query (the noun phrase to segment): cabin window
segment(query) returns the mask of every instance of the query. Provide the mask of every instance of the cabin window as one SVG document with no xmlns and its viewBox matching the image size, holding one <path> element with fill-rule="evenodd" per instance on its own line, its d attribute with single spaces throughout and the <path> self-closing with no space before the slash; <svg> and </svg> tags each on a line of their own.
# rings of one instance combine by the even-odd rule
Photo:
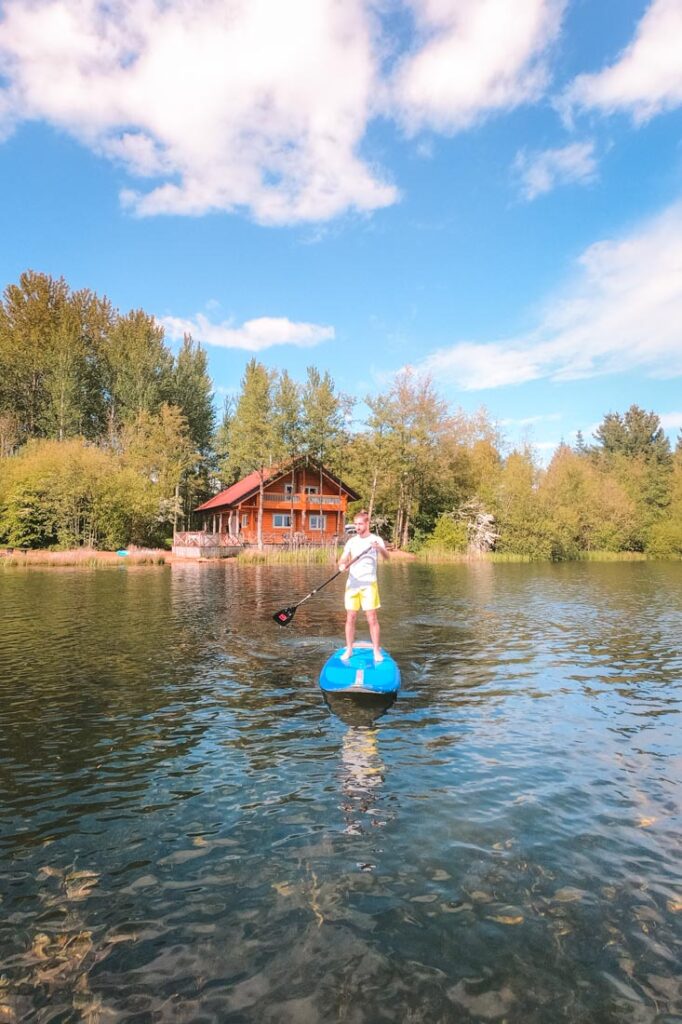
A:
<svg viewBox="0 0 682 1024">
<path fill-rule="evenodd" d="M 244 512 L 241 516 L 241 527 L 244 528 L 248 528 L 249 524 L 249 514 Z"/>
<path fill-rule="evenodd" d="M 273 515 L 273 526 L 276 528 L 287 528 L 291 527 L 291 514 L 275 513 Z"/>
<path fill-rule="evenodd" d="M 287 482 L 284 486 L 284 492 L 286 496 L 290 496 L 294 493 L 294 489 L 292 484 Z"/>
<path fill-rule="evenodd" d="M 326 515 L 310 515 L 309 518 L 310 528 L 313 530 L 317 530 L 326 531 L 326 523 L 327 519 Z"/>
<path fill-rule="evenodd" d="M 319 489 L 318 486 L 310 485 L 312 486 L 304 486 L 304 494 L 310 494 L 315 495 L 319 493 Z"/>
</svg>

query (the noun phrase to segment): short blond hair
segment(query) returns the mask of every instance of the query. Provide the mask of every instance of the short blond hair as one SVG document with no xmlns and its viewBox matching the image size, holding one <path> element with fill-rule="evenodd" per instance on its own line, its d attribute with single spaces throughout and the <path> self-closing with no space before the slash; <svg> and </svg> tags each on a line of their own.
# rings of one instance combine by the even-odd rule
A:
<svg viewBox="0 0 682 1024">
<path fill-rule="evenodd" d="M 359 518 L 369 521 L 369 515 L 368 510 L 362 509 L 354 514 L 353 519 L 354 521 Z"/>
</svg>

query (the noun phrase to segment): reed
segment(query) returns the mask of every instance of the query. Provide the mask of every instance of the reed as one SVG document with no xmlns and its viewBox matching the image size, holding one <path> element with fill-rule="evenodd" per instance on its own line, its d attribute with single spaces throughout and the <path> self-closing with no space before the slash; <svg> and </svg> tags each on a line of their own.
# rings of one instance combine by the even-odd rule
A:
<svg viewBox="0 0 682 1024">
<path fill-rule="evenodd" d="M 479 562 L 512 563 L 523 563 L 535 561 L 531 556 L 506 552 L 490 552 L 471 554 L 467 552 L 455 551 L 451 549 L 428 546 L 419 551 L 416 556 L 417 560 L 422 563 L 441 564 L 445 563 L 456 564 L 469 564 Z"/>
<path fill-rule="evenodd" d="M 526 554 L 510 552 L 490 552 L 485 555 L 485 560 L 497 563 L 529 563 L 539 561 L 547 561 L 548 559 L 539 558 Z"/>
<path fill-rule="evenodd" d="M 0 557 L 0 568 L 41 566 L 58 567 L 75 567 L 96 568 L 127 564 L 164 564 L 167 560 L 165 553 L 156 549 L 140 549 L 132 550 L 125 556 L 119 556 L 115 552 L 98 550 L 90 548 L 81 548 L 63 551 L 37 550 L 19 551 L 15 550 Z"/>
<path fill-rule="evenodd" d="M 431 546 L 427 546 L 416 552 L 416 560 L 422 563 L 464 563 L 470 560 L 465 552 L 461 552 L 450 549 Z"/>
<path fill-rule="evenodd" d="M 467 553 L 432 547 L 425 547 L 416 554 L 417 561 L 424 563 L 470 563 L 480 561 L 496 563 L 528 563 L 542 561 L 550 561 L 551 559 L 511 552 L 488 552 L 478 555 L 471 555 Z M 641 552 L 586 551 L 579 553 L 574 557 L 564 561 L 617 562 L 640 562 L 649 560 L 650 556 Z"/>
<path fill-rule="evenodd" d="M 247 548 L 240 551 L 237 557 L 237 561 L 243 564 L 280 564 L 327 565 L 338 560 L 340 552 L 338 547 L 330 545 L 307 547 L 286 550 Z"/>
<path fill-rule="evenodd" d="M 641 552 L 633 552 L 623 551 L 619 552 L 603 551 L 585 551 L 578 555 L 577 560 L 595 562 L 648 561 L 648 554 Z"/>
</svg>

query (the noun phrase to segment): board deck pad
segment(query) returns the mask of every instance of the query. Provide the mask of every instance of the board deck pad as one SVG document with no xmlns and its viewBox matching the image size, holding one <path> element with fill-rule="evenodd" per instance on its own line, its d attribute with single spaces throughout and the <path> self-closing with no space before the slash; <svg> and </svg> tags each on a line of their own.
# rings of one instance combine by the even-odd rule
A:
<svg viewBox="0 0 682 1024">
<path fill-rule="evenodd" d="M 364 642 L 354 644 L 351 658 L 347 661 L 342 661 L 340 656 L 346 651 L 345 646 L 338 649 L 327 661 L 321 670 L 320 679 L 320 687 L 324 692 L 339 694 L 395 694 L 400 686 L 400 670 L 391 656 L 382 648 L 383 660 L 375 665 L 371 644 Z"/>
</svg>

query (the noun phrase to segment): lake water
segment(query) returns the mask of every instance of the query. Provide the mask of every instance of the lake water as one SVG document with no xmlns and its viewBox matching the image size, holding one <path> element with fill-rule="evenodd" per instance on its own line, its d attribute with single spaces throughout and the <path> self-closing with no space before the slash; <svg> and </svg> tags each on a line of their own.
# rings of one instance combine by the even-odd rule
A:
<svg viewBox="0 0 682 1024">
<path fill-rule="evenodd" d="M 682 652 L 682 563 L 427 566 L 397 562 L 381 568 L 383 641 L 401 666 L 404 684 L 398 701 L 378 719 L 329 711 L 317 686 L 319 668 L 343 636 L 341 579 L 302 606 L 286 630 L 271 621 L 273 611 L 299 598 L 329 574 L 325 568 L 243 566 L 231 563 L 90 570 L 10 570 L 0 574 L 0 1022 L 217 1022 L 279 1024 L 500 1021 L 509 1024 L 671 1024 L 682 1019 L 682 901 L 680 844 Z"/>
</svg>

